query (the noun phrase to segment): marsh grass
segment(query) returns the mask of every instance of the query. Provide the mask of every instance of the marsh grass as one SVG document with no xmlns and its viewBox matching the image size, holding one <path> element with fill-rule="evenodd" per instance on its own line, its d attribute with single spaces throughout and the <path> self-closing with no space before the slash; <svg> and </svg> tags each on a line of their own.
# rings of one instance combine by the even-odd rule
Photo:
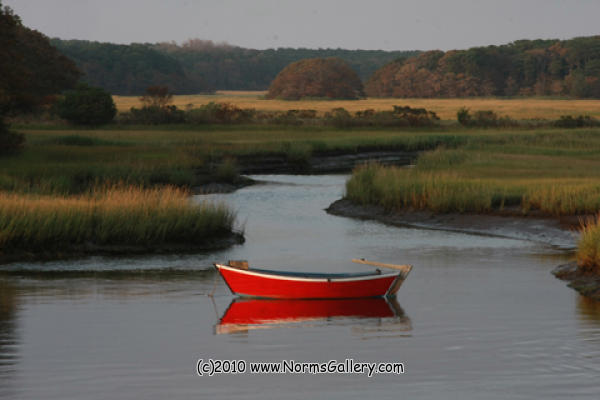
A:
<svg viewBox="0 0 600 400">
<path fill-rule="evenodd" d="M 508 115 L 512 118 L 519 120 L 536 119 L 557 119 L 562 115 L 578 115 L 583 114 L 595 117 L 600 117 L 600 100 L 584 100 L 541 98 L 475 98 L 429 99 L 368 98 L 360 100 L 307 100 L 293 101 L 263 98 L 266 92 L 238 91 L 220 91 L 213 95 L 189 95 L 173 96 L 173 104 L 180 108 L 184 109 L 189 106 L 196 108 L 211 102 L 227 102 L 242 108 L 252 108 L 262 111 L 286 111 L 292 109 L 314 109 L 321 115 L 335 108 L 344 108 L 350 112 L 371 109 L 378 111 L 389 110 L 394 105 L 406 105 L 416 108 L 424 108 L 436 112 L 440 118 L 447 120 L 455 120 L 457 111 L 463 107 L 468 108 L 474 112 L 480 110 L 492 110 L 501 115 Z M 135 96 L 112 96 L 119 111 L 125 111 L 141 105 L 139 98 Z"/>
<path fill-rule="evenodd" d="M 215 173 L 215 179 L 220 182 L 235 183 L 239 177 L 239 173 L 238 166 L 234 158 L 226 157 L 222 162 L 217 165 Z"/>
<path fill-rule="evenodd" d="M 503 135 L 475 135 L 469 138 L 464 146 L 453 148 L 441 148 L 421 154 L 414 168 L 410 169 L 369 165 L 355 170 L 346 187 L 346 196 L 353 201 L 363 204 L 377 204 L 389 209 L 427 209 L 437 212 L 492 212 L 501 211 L 526 214 L 534 212 L 552 215 L 594 214 L 600 209 L 600 132 L 591 130 L 584 130 L 576 132 L 540 131 L 527 134 L 515 133 Z"/>
<path fill-rule="evenodd" d="M 105 129 L 74 130 L 68 129 L 22 129 L 28 143 L 19 155 L 0 158 L 0 190 L 62 195 L 82 193 L 95 185 L 121 181 L 129 184 L 147 187 L 168 184 L 185 187 L 191 187 L 205 182 L 211 175 L 218 180 L 225 176 L 230 181 L 238 178 L 231 175 L 237 169 L 230 163 L 218 168 L 212 167 L 223 163 L 225 159 L 234 160 L 238 157 L 260 157 L 271 154 L 283 155 L 301 169 L 315 153 L 331 151 L 355 152 L 364 149 L 394 149 L 408 151 L 431 149 L 441 145 L 451 148 L 466 143 L 466 134 L 441 130 L 423 131 L 376 129 L 363 129 L 343 130 L 332 128 L 324 129 L 316 127 L 269 127 L 243 126 L 228 127 L 216 126 L 212 128 L 204 126 L 196 129 L 185 127 L 179 130 L 151 128 Z"/>
<path fill-rule="evenodd" d="M 140 187 L 121 185 L 99 186 L 88 193 L 76 196 L 48 196 L 0 192 L 0 248 L 3 252 L 18 249 L 32 251 L 67 250 L 83 245 L 98 245 L 141 246 L 145 248 L 166 244 L 181 244 L 200 245 L 209 239 L 226 235 L 232 232 L 235 214 L 223 204 L 193 204 L 185 190 L 172 187 L 145 189 Z"/>
<path fill-rule="evenodd" d="M 583 273 L 586 274 L 600 275 L 600 214 L 598 214 L 594 220 L 586 223 L 582 223 L 581 228 L 581 235 L 578 244 L 576 255 L 579 270 Z"/>
</svg>

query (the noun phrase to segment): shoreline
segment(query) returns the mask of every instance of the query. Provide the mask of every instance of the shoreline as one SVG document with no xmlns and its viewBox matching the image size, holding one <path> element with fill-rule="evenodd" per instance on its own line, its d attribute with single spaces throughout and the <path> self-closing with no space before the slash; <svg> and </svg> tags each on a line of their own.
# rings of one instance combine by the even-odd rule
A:
<svg viewBox="0 0 600 400">
<path fill-rule="evenodd" d="M 547 245 L 566 251 L 575 250 L 578 237 L 574 218 L 556 218 L 536 216 L 463 214 L 454 213 L 448 214 L 438 214 L 426 211 L 387 212 L 383 207 L 370 205 L 364 206 L 355 204 L 346 199 L 341 199 L 332 203 L 325 211 L 329 214 L 365 220 L 373 220 L 394 226 L 448 231 L 530 241 Z M 575 290 L 581 295 L 600 302 L 600 276 L 581 274 L 575 261 L 555 267 L 551 272 L 556 278 L 567 282 L 567 286 Z"/>
<path fill-rule="evenodd" d="M 191 254 L 200 252 L 224 249 L 234 245 L 243 244 L 246 240 L 241 232 L 233 232 L 225 236 L 210 239 L 201 243 L 169 243 L 157 244 L 152 246 L 132 245 L 99 245 L 92 243 L 87 243 L 82 245 L 44 251 L 31 251 L 19 250 L 6 254 L 0 253 L 0 270 L 3 265 L 18 262 L 38 262 L 62 260 L 86 257 L 89 256 L 106 256 L 110 257 L 125 256 L 133 256 L 159 254 Z"/>
<path fill-rule="evenodd" d="M 346 199 L 340 199 L 331 204 L 325 211 L 329 214 L 368 220 L 374 220 L 395 226 L 448 231 L 463 233 L 500 237 L 518 240 L 525 240 L 540 243 L 564 250 L 572 250 L 576 248 L 577 234 L 574 230 L 574 221 L 570 218 L 557 219 L 548 217 L 484 214 L 463 214 L 457 213 L 439 214 L 428 211 L 387 212 L 382 206 L 365 205 L 357 205 Z"/>
</svg>

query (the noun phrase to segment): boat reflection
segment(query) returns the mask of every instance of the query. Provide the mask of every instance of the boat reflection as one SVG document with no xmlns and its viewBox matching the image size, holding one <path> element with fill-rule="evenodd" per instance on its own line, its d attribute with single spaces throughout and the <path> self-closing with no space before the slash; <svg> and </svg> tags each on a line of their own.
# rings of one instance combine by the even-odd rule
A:
<svg viewBox="0 0 600 400">
<path fill-rule="evenodd" d="M 386 320 L 386 325 L 397 324 L 400 331 L 406 331 L 411 329 L 409 319 L 395 299 L 377 298 L 343 299 L 250 299 L 235 298 L 215 326 L 215 334 L 242 333 L 257 329 L 267 329 L 295 324 L 303 322 L 325 320 L 329 322 L 334 321 L 350 321 L 377 325 Z"/>
</svg>

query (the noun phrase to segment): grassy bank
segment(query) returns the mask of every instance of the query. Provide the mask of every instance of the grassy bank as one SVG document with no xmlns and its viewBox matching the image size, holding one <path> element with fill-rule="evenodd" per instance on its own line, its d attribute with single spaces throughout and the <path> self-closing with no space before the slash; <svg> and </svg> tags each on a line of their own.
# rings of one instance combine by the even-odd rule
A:
<svg viewBox="0 0 600 400">
<path fill-rule="evenodd" d="M 290 101 L 273 99 L 269 100 L 263 99 L 266 92 L 228 91 L 222 91 L 212 95 L 182 95 L 173 97 L 173 104 L 182 109 L 197 107 L 212 102 L 228 102 L 243 108 L 254 108 L 261 111 L 286 111 L 292 109 L 312 109 L 322 114 L 334 108 L 340 107 L 352 112 L 368 109 L 373 109 L 378 111 L 391 109 L 393 105 L 407 105 L 411 107 L 424 108 L 436 112 L 440 118 L 447 120 L 455 120 L 457 111 L 462 107 L 466 107 L 472 110 L 492 110 L 502 115 L 508 115 L 516 119 L 557 119 L 562 115 L 572 114 L 576 115 L 583 114 L 600 117 L 600 100 L 584 100 L 540 98 L 516 98 L 512 99 L 482 98 L 436 99 L 405 99 L 369 98 L 361 100 L 312 100 Z M 126 111 L 133 107 L 140 107 L 139 97 L 133 96 L 113 96 L 119 111 Z"/>
<path fill-rule="evenodd" d="M 487 212 L 502 211 L 521 214 L 540 213 L 548 215 L 568 215 L 597 213 L 600 206 L 600 130 L 554 131 L 547 130 L 527 133 L 473 135 L 467 139 L 465 144 L 455 149 L 439 149 L 423 154 L 414 169 L 406 169 L 373 165 L 357 169 L 347 184 L 347 197 L 352 201 L 363 204 L 377 204 L 389 209 L 427 209 L 438 212 Z"/>
<path fill-rule="evenodd" d="M 400 129 L 386 128 L 364 128 L 344 129 L 313 127 L 243 126 L 186 126 L 85 129 L 50 127 L 43 129 L 20 128 L 27 140 L 24 150 L 18 155 L 0 158 L 0 190 L 41 193 L 72 194 L 80 193 L 99 183 L 120 182 L 148 187 L 166 184 L 189 187 L 216 180 L 236 180 L 235 174 L 231 174 L 233 160 L 249 157 L 259 161 L 265 155 L 278 155 L 300 164 L 315 154 L 331 152 L 352 153 L 367 149 L 415 151 L 432 150 L 442 146 L 445 150 L 421 157 L 417 170 L 439 174 L 448 173 L 467 178 L 494 179 L 498 177 L 520 179 L 525 186 L 542 178 L 566 178 L 578 185 L 587 183 L 585 179 L 596 176 L 593 170 L 597 165 L 593 160 L 600 147 L 600 128 L 565 130 L 556 128 L 534 129 L 513 128 L 493 129 L 446 127 Z M 532 204 L 542 200 L 531 197 Z M 561 165 L 569 168 L 556 168 Z"/>
<path fill-rule="evenodd" d="M 581 236 L 579 241 L 576 255 L 579 271 L 585 274 L 600 276 L 600 214 L 598 214 L 595 220 L 583 225 L 581 231 Z"/>
<path fill-rule="evenodd" d="M 93 129 L 84 129 L 49 127 L 45 129 L 20 128 L 27 140 L 24 150 L 20 154 L 0 158 L 0 190 L 53 194 L 75 194 L 80 193 L 99 183 L 120 182 L 148 187 L 167 184 L 185 187 L 192 187 L 209 181 L 236 180 L 235 174 L 223 173 L 231 170 L 231 161 L 239 157 L 253 157 L 259 160 L 266 155 L 279 155 L 299 163 L 317 152 L 335 151 L 354 152 L 364 148 L 393 148 L 407 150 L 431 149 L 441 145 L 452 147 L 464 142 L 466 134 L 438 129 L 431 131 L 416 130 L 368 129 L 343 130 L 332 128 L 325 129 L 317 128 L 241 126 L 178 126 L 174 127 L 140 127 Z"/>
<path fill-rule="evenodd" d="M 170 244 L 201 246 L 212 239 L 227 236 L 233 232 L 234 214 L 224 205 L 192 204 L 187 193 L 181 189 L 166 187 L 150 189 L 128 186 L 98 187 L 89 193 L 76 196 L 49 196 L 0 192 L 0 253 L 8 254 L 15 251 L 44 252 L 78 250 L 83 246 L 139 246 L 146 249 L 159 250 L 163 245 Z"/>
<path fill-rule="evenodd" d="M 553 130 L 523 132 L 474 134 L 467 139 L 464 144 L 453 148 L 441 148 L 421 154 L 414 168 L 385 167 L 373 164 L 356 169 L 346 185 L 346 197 L 353 202 L 365 205 L 379 205 L 390 211 L 409 210 L 428 210 L 440 213 L 497 213 L 515 215 L 557 216 L 592 215 L 600 212 L 600 131 L 596 129 L 580 129 L 572 131 Z M 600 275 L 600 216 L 594 221 L 583 226 L 576 256 L 581 274 Z"/>
</svg>

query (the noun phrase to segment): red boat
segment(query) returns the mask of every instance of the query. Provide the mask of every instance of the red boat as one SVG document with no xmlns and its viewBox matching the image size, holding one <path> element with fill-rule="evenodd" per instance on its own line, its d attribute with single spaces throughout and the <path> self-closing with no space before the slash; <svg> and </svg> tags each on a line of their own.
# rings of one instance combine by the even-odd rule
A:
<svg viewBox="0 0 600 400">
<path fill-rule="evenodd" d="M 313 273 L 278 271 L 254 268 L 249 268 L 248 263 L 244 261 L 231 261 L 227 264 L 214 264 L 233 293 L 242 296 L 265 298 L 312 299 L 343 298 L 356 298 L 390 296 L 394 296 L 413 266 L 376 263 L 363 260 L 352 260 L 360 263 L 396 269 L 397 272 L 384 274 L 379 269 L 373 272 L 357 273 Z"/>
<path fill-rule="evenodd" d="M 282 326 L 288 324 L 322 320 L 330 320 L 334 318 L 378 319 L 385 318 L 401 318 L 403 322 L 409 321 L 395 299 L 373 298 L 349 299 L 239 299 L 233 300 L 215 327 L 216 334 L 246 332 L 253 329 L 264 329 Z"/>
</svg>

